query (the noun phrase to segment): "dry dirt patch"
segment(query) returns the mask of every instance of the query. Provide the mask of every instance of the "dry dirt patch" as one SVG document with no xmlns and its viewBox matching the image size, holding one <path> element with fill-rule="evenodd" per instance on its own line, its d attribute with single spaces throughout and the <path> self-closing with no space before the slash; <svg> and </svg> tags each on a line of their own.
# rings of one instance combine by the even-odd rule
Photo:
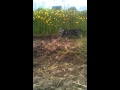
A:
<svg viewBox="0 0 120 90">
<path fill-rule="evenodd" d="M 49 38 L 50 39 L 44 38 L 34 38 L 33 45 L 33 56 L 34 60 L 33 61 L 33 89 L 36 90 L 86 90 L 87 82 L 87 68 L 86 61 L 87 63 L 85 56 L 86 58 L 86 54 L 84 53 L 77 53 L 77 51 L 78 49 L 83 47 L 82 43 L 81 42 L 77 43 L 74 43 L 75 40 L 73 39 L 66 40 L 64 39 L 60 39 L 60 40 Z M 74 45 L 75 44 L 77 45 Z"/>
</svg>

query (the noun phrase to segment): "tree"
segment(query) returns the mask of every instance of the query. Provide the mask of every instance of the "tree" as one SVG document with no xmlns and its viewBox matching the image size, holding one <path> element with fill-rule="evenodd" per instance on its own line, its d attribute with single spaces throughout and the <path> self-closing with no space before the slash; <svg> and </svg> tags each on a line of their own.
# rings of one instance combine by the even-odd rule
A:
<svg viewBox="0 0 120 90">
<path fill-rule="evenodd" d="M 68 10 L 73 10 L 77 11 L 76 7 L 73 6 L 73 7 L 68 8 Z"/>
</svg>

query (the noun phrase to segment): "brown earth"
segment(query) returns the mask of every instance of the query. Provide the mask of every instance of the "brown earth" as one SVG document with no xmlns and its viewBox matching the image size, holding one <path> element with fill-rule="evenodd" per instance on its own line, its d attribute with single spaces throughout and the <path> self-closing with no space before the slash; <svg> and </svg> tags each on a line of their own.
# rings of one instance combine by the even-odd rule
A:
<svg viewBox="0 0 120 90">
<path fill-rule="evenodd" d="M 78 52 L 79 49 L 83 49 L 86 47 L 81 43 L 83 42 L 75 43 L 75 39 L 70 39 L 66 40 L 63 38 L 62 38 L 58 40 L 54 37 L 55 38 L 47 37 L 33 37 L 33 90 L 87 90 L 87 57 L 86 52 Z"/>
</svg>

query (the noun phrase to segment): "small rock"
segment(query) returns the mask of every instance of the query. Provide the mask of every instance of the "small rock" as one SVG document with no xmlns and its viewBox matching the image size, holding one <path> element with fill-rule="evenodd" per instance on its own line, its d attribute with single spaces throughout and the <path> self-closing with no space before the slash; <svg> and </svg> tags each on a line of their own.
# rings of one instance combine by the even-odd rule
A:
<svg viewBox="0 0 120 90">
<path fill-rule="evenodd" d="M 58 59 L 60 57 L 56 56 L 55 58 Z"/>
</svg>

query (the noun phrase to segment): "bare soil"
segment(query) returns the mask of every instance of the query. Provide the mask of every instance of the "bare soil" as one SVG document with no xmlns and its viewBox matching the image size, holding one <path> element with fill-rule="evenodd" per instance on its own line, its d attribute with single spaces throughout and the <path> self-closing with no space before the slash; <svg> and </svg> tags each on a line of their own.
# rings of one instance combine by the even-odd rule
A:
<svg viewBox="0 0 120 90">
<path fill-rule="evenodd" d="M 33 37 L 33 90 L 87 90 L 87 54 L 86 52 L 78 51 L 79 49 L 83 49 L 86 47 L 81 43 L 83 42 L 75 43 L 75 39 L 71 39 L 65 40 L 64 38 L 60 38 L 59 40 L 54 37 Z"/>
</svg>

